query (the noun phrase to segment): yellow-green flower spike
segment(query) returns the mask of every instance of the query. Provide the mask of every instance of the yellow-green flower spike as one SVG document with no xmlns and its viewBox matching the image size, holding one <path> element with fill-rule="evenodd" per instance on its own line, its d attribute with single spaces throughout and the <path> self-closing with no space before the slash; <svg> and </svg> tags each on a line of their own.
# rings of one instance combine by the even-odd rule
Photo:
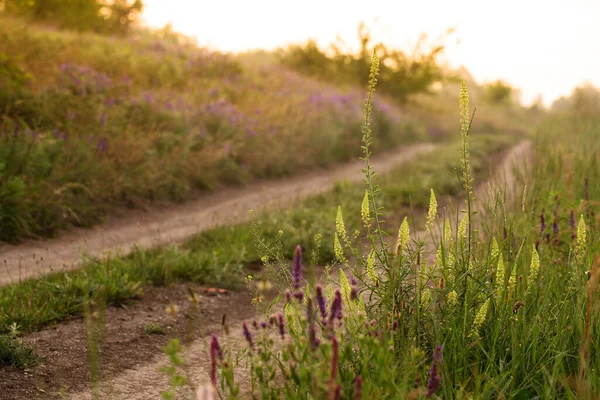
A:
<svg viewBox="0 0 600 400">
<path fill-rule="evenodd" d="M 491 256 L 491 261 L 494 265 L 497 261 L 497 259 L 500 253 L 499 247 L 495 237 L 492 239 Z"/>
<path fill-rule="evenodd" d="M 429 208 L 426 222 L 427 226 L 428 230 L 429 229 L 435 220 L 437 216 L 437 202 L 433 189 L 431 189 L 431 193 L 430 197 Z"/>
<path fill-rule="evenodd" d="M 378 279 L 378 277 L 375 270 L 375 255 L 373 249 L 369 254 L 367 260 L 367 266 L 366 270 L 368 278 L 370 279 L 373 285 L 377 285 Z"/>
<path fill-rule="evenodd" d="M 447 218 L 445 222 L 444 231 L 444 242 L 446 246 L 449 246 L 452 240 L 452 238 L 451 227 L 449 218 Z"/>
<path fill-rule="evenodd" d="M 398 235 L 398 241 L 396 249 L 396 255 L 400 255 L 406 248 L 409 242 L 410 236 L 410 230 L 409 225 L 407 221 L 407 217 L 405 217 L 400 227 Z"/>
<path fill-rule="evenodd" d="M 503 258 L 500 256 L 498 260 L 495 277 L 495 281 L 498 293 L 502 290 L 504 284 L 505 276 L 505 267 L 503 262 Z"/>
<path fill-rule="evenodd" d="M 338 261 L 345 263 L 346 261 L 344 254 L 343 249 L 341 244 L 337 233 L 335 233 L 334 238 L 334 253 Z"/>
<path fill-rule="evenodd" d="M 431 292 L 428 288 L 424 288 L 426 289 L 422 291 L 421 296 L 421 305 L 424 309 L 425 308 L 430 304 L 431 300 Z"/>
<path fill-rule="evenodd" d="M 459 99 L 460 110 L 460 114 L 461 120 L 460 119 L 461 129 L 461 134 L 465 135 L 468 131 L 469 125 L 469 112 L 470 114 L 469 105 L 470 101 L 466 81 L 462 80 Z"/>
<path fill-rule="evenodd" d="M 538 275 L 540 264 L 539 254 L 538 253 L 534 245 L 533 248 L 532 256 L 529 273 L 528 285 L 532 285 L 536 280 Z"/>
<path fill-rule="evenodd" d="M 463 218 L 460 223 L 457 232 L 458 240 L 460 240 L 466 237 L 467 221 L 467 214 L 464 214 Z"/>
<path fill-rule="evenodd" d="M 351 289 L 350 284 L 343 270 L 340 269 L 340 276 L 339 278 L 342 297 L 344 304 L 346 305 L 350 303 L 350 295 Z"/>
<path fill-rule="evenodd" d="M 485 320 L 489 306 L 490 301 L 488 298 L 483 304 L 480 308 L 476 315 L 472 325 L 471 336 L 474 337 L 479 337 L 479 331 Z"/>
<path fill-rule="evenodd" d="M 584 255 L 586 251 L 587 239 L 587 232 L 586 234 L 587 229 L 583 215 L 581 214 L 577 229 L 576 240 L 576 245 L 575 250 L 577 259 L 580 263 L 583 259 Z"/>
<path fill-rule="evenodd" d="M 345 226 L 343 219 L 341 207 L 339 206 L 338 206 L 336 218 L 336 232 L 338 236 L 339 237 L 346 242 L 347 238 L 347 234 Z"/>
<path fill-rule="evenodd" d="M 447 302 L 448 306 L 452 307 L 456 305 L 458 303 L 458 299 L 457 292 L 454 290 L 453 290 L 447 294 Z"/>
<path fill-rule="evenodd" d="M 369 194 L 368 190 L 365 190 L 365 194 L 362 202 L 361 209 L 361 217 L 364 227 L 368 227 L 370 223 L 370 211 L 369 198 Z"/>
</svg>

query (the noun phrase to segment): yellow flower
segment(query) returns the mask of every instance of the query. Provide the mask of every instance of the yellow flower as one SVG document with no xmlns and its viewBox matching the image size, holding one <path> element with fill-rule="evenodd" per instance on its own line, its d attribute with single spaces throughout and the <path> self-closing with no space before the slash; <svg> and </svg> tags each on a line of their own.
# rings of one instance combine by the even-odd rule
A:
<svg viewBox="0 0 600 400">
<path fill-rule="evenodd" d="M 453 290 L 447 294 L 447 304 L 451 307 L 455 306 L 456 305 L 458 301 L 457 292 L 454 290 Z"/>
<path fill-rule="evenodd" d="M 488 298 L 480 308 L 476 315 L 474 319 L 470 336 L 475 337 L 479 337 L 479 330 L 485 321 L 485 320 L 489 306 L 489 304 L 490 300 Z"/>
<path fill-rule="evenodd" d="M 398 235 L 398 242 L 396 248 L 396 255 L 400 255 L 405 249 L 409 242 L 410 236 L 410 229 L 407 221 L 407 217 L 405 217 L 400 227 Z"/>
<path fill-rule="evenodd" d="M 576 251 L 576 257 L 580 263 L 583 259 L 584 255 L 586 251 L 586 244 L 587 240 L 586 236 L 586 230 L 587 230 L 583 214 L 581 214 L 577 229 L 576 242 L 575 253 Z"/>
<path fill-rule="evenodd" d="M 375 255 L 373 250 L 372 249 L 368 256 L 367 261 L 367 275 L 371 281 L 373 285 L 377 285 L 378 278 L 375 269 L 374 265 L 375 263 Z"/>
<path fill-rule="evenodd" d="M 334 253 L 338 261 L 345 263 L 346 261 L 342 247 L 337 233 L 335 233 L 334 238 Z"/>
<path fill-rule="evenodd" d="M 460 223 L 458 229 L 457 233 L 458 239 L 459 240 L 466 238 L 467 218 L 467 215 L 465 213 Z"/>
<path fill-rule="evenodd" d="M 361 209 L 361 218 L 364 226 L 366 227 L 369 225 L 370 221 L 370 213 L 369 198 L 369 194 L 368 190 L 365 190 L 365 194 L 362 202 Z"/>
<path fill-rule="evenodd" d="M 495 236 L 492 241 L 491 256 L 491 261 L 492 263 L 496 263 L 497 260 L 496 259 L 499 255 L 500 253 L 498 244 L 495 238 Z"/>
<path fill-rule="evenodd" d="M 431 300 L 431 292 L 429 289 L 425 289 L 421 294 L 421 305 L 424 309 L 425 308 L 430 304 Z"/>
<path fill-rule="evenodd" d="M 529 274 L 528 285 L 532 285 L 537 278 L 539 270 L 540 264 L 539 254 L 538 253 L 534 245 L 533 247 L 532 257 L 531 261 Z"/>
<path fill-rule="evenodd" d="M 446 246 L 449 246 L 452 240 L 451 231 L 451 227 L 450 220 L 447 218 L 445 222 L 444 231 L 444 242 Z"/>
<path fill-rule="evenodd" d="M 501 256 L 498 260 L 495 277 L 495 281 L 498 293 L 502 290 L 504 284 L 505 276 L 505 268 L 502 257 Z"/>
<path fill-rule="evenodd" d="M 437 216 L 437 202 L 433 189 L 431 189 L 431 193 L 430 197 L 429 208 L 426 223 L 427 229 L 429 229 Z"/>
</svg>

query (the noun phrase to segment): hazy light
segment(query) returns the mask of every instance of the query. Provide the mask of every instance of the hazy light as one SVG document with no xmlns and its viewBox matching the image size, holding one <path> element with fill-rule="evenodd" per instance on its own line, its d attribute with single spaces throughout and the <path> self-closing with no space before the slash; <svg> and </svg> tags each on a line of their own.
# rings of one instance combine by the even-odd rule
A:
<svg viewBox="0 0 600 400">
<path fill-rule="evenodd" d="M 562 95 L 569 94 L 574 86 L 588 82 L 600 87 L 600 54 L 597 50 L 597 42 L 600 37 L 600 1 L 592 0 L 507 0 L 503 1 L 445 0 L 400 1 L 308 0 L 294 2 L 282 0 L 222 0 L 216 1 L 194 0 L 145 0 L 146 8 L 144 19 L 149 26 L 160 27 L 171 21 L 176 30 L 197 37 L 200 44 L 227 51 L 240 51 L 259 48 L 272 49 L 289 42 L 302 42 L 311 37 L 327 45 L 338 36 L 351 43 L 356 41 L 358 24 L 362 20 L 374 28 L 375 39 L 398 48 L 411 49 L 421 32 L 435 38 L 453 26 L 457 30 L 446 43 L 445 60 L 453 67 L 465 66 L 479 82 L 501 78 L 523 90 L 523 100 L 528 103 L 541 93 L 547 103 Z"/>
</svg>

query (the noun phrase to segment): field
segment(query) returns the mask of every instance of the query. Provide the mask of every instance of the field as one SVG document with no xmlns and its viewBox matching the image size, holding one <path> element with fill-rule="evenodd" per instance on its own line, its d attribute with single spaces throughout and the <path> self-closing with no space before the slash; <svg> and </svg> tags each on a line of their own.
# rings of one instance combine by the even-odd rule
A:
<svg viewBox="0 0 600 400">
<path fill-rule="evenodd" d="M 600 160 L 598 110 L 574 94 L 559 111 L 549 112 L 484 102 L 484 89 L 471 80 L 447 80 L 436 94 L 412 96 L 407 104 L 379 94 L 379 59 L 372 55 L 368 88 L 324 82 L 278 64 L 268 53 L 227 55 L 200 49 L 178 37 L 161 37 L 145 30 L 125 39 L 58 31 L 0 15 L 0 78 L 7 83 L 0 99 L 3 162 L 0 201 L 0 236 L 7 257 L 0 293 L 0 398 L 141 399 L 155 398 L 442 399 L 597 399 L 600 392 L 600 260 L 597 236 Z M 137 223 L 138 227 L 129 239 L 125 232 Z M 208 208 L 215 214 L 195 216 Z"/>
</svg>

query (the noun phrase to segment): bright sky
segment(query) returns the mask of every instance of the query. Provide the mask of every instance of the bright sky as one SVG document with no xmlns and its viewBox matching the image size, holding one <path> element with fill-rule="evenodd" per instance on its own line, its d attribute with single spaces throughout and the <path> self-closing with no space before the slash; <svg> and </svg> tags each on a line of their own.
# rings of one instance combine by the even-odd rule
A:
<svg viewBox="0 0 600 400">
<path fill-rule="evenodd" d="M 226 51 L 239 51 L 258 48 L 271 49 L 290 42 L 303 42 L 312 37 L 326 46 L 339 35 L 350 44 L 356 42 L 358 24 L 362 20 L 372 27 L 376 40 L 404 50 L 410 50 L 421 33 L 426 33 L 434 39 L 453 26 L 457 30 L 446 42 L 445 62 L 454 67 L 465 66 L 480 83 L 501 78 L 523 91 L 523 101 L 528 103 L 541 93 L 546 104 L 562 95 L 568 95 L 576 85 L 588 82 L 600 87 L 600 0 L 360 0 L 306 0 L 300 1 L 278 0 L 145 0 L 144 20 L 149 26 L 160 27 L 171 21 L 175 30 L 197 37 L 199 44 Z"/>
</svg>

